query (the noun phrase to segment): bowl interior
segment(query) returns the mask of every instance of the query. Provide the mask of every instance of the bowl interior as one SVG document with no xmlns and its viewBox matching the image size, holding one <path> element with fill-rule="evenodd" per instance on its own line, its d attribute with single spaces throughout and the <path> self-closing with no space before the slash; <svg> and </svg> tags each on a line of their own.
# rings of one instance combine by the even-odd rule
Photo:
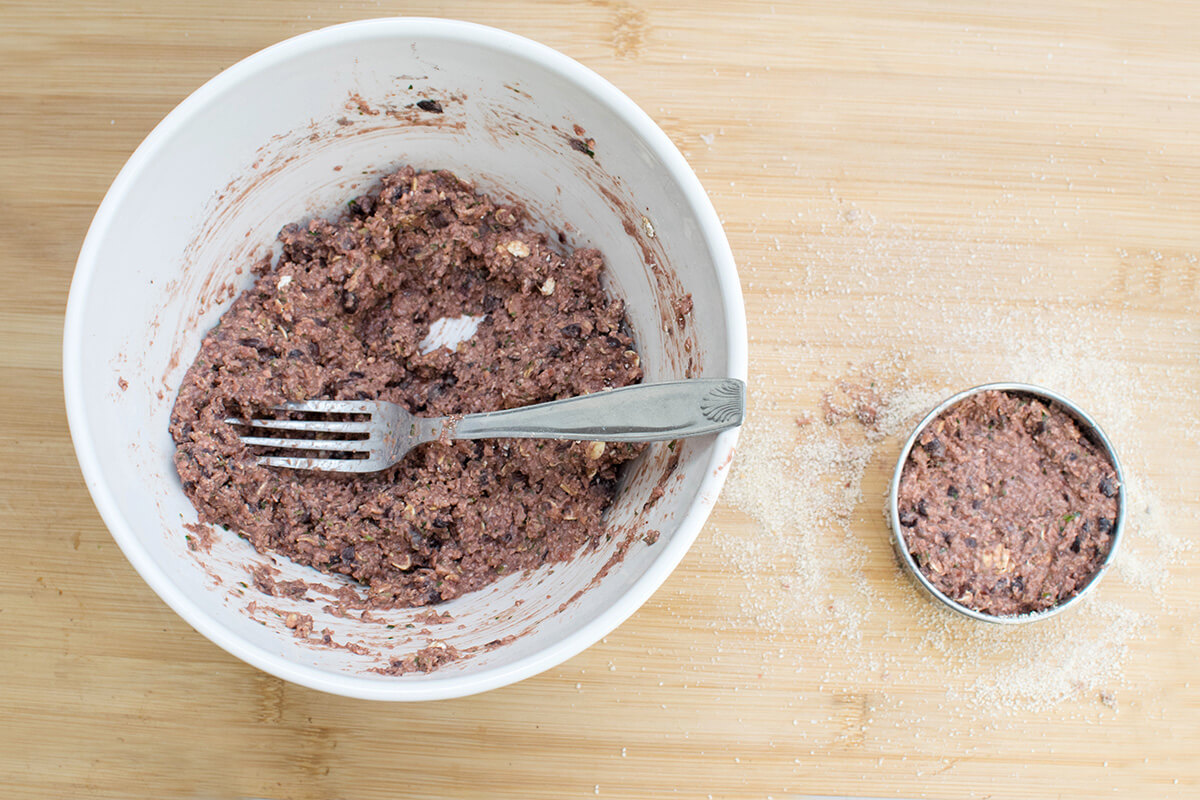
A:
<svg viewBox="0 0 1200 800">
<path fill-rule="evenodd" d="M 336 212 L 397 165 L 450 169 L 495 196 L 523 200 L 544 230 L 571 246 L 596 245 L 606 256 L 610 291 L 625 298 L 648 380 L 745 374 L 744 325 L 727 246 L 708 205 L 678 154 L 628 100 L 576 63 L 523 39 L 476 26 L 427 20 L 374 20 L 307 34 L 257 54 L 206 84 L 166 119 L 131 159 L 101 207 L 80 258 L 68 312 L 65 375 L 72 433 L 92 495 L 122 548 L 153 588 L 203 634 L 262 668 L 310 686 L 358 696 L 403 699 L 463 694 L 507 682 L 555 664 L 596 640 L 641 604 L 681 558 L 714 501 L 734 441 L 731 433 L 652 447 L 629 472 L 608 519 L 609 540 L 571 561 L 506 578 L 490 587 L 437 607 L 454 621 L 433 622 L 419 609 L 346 617 L 329 613 L 330 596 L 344 584 L 308 568 L 258 553 L 232 533 L 213 530 L 210 546 L 193 549 L 204 537 L 188 527 L 197 520 L 175 474 L 167 422 L 179 383 L 206 332 L 252 278 L 247 267 L 272 249 L 276 232 L 288 222 Z M 455 646 L 464 657 L 434 673 L 387 677 L 369 671 L 435 642 Z M 303 580 L 312 585 L 301 599 L 270 596 L 257 587 L 250 573 L 264 564 L 277 568 L 276 580 Z M 290 612 L 314 616 L 312 640 L 295 636 L 283 623 Z M 673 305 L 690 293 L 695 310 L 681 321 Z M 645 507 L 658 484 L 666 496 Z M 415 105 L 436 100 L 441 113 Z M 316 642 L 324 630 L 334 645 Z"/>
</svg>

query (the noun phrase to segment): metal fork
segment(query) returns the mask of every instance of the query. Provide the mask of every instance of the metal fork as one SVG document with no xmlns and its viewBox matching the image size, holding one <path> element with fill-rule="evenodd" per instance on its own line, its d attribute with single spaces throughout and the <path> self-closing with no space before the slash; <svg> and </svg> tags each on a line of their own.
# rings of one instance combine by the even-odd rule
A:
<svg viewBox="0 0 1200 800">
<path fill-rule="evenodd" d="M 226 423 L 254 430 L 308 434 L 340 434 L 343 438 L 315 439 L 242 435 L 239 440 L 248 445 L 279 450 L 345 453 L 345 458 L 323 458 L 283 455 L 259 456 L 259 465 L 295 469 L 362 473 L 378 471 L 391 466 L 419 444 L 440 440 L 495 438 L 535 438 L 601 441 L 665 441 L 711 433 L 740 425 L 744 419 L 745 385 L 740 379 L 691 379 L 687 380 L 632 386 L 518 408 L 455 417 L 417 418 L 398 405 L 390 402 L 313 400 L 276 405 L 275 411 L 317 414 L 368 416 L 366 420 L 226 419 Z"/>
</svg>

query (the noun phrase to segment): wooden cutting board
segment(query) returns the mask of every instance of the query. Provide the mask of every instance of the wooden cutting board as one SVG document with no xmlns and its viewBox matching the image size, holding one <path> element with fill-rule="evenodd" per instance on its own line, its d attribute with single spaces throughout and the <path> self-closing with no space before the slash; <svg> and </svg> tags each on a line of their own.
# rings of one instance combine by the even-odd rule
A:
<svg viewBox="0 0 1200 800">
<path fill-rule="evenodd" d="M 476 798 L 889 796 L 910 797 L 1200 797 L 1200 552 L 1197 548 L 1200 390 L 1200 7 L 1193 3 L 1058 2 L 548 3 L 86 2 L 8 2 L 0 9 L 0 155 L 4 216 L 0 231 L 0 559 L 7 566 L 0 581 L 0 777 L 8 797 Z M 154 124 L 194 88 L 238 59 L 283 38 L 333 22 L 398 13 L 457 17 L 506 28 L 549 44 L 602 73 L 646 109 L 688 156 L 720 212 L 743 272 L 758 409 L 736 508 L 727 495 L 687 559 L 650 602 L 604 642 L 547 674 L 480 697 L 412 706 L 373 705 L 293 687 L 240 663 L 190 629 L 140 581 L 96 515 L 74 461 L 61 401 L 60 330 L 74 260 L 92 214 L 119 167 Z M 811 434 L 795 428 L 841 376 L 884 370 L 891 389 L 953 389 L 990 379 L 1041 379 L 1098 411 L 1142 488 L 1124 573 L 1105 580 L 1091 609 L 1035 636 L 989 644 L 941 619 L 895 574 L 879 512 L 895 439 L 872 440 L 856 507 L 799 530 L 769 508 L 752 519 L 754 488 Z M 766 601 L 795 598 L 790 579 L 812 580 L 850 615 L 774 614 Z M 1047 700 L 1043 679 L 1067 686 L 1066 699 L 1040 706 L 993 691 L 1017 687 Z M 819 555 L 857 551 L 861 560 L 841 578 Z M 1011 644 L 1034 660 L 999 675 Z M 792 559 L 766 566 L 745 555 L 749 546 Z M 789 551 L 793 536 L 818 544 Z"/>
</svg>

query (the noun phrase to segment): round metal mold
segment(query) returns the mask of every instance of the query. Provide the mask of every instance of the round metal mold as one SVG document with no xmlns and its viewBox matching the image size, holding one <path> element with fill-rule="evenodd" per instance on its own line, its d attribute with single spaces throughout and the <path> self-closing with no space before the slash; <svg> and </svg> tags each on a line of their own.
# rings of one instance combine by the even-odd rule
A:
<svg viewBox="0 0 1200 800">
<path fill-rule="evenodd" d="M 888 521 L 892 534 L 892 542 L 898 558 L 909 574 L 924 591 L 943 605 L 966 617 L 994 624 L 1023 624 L 1053 616 L 1076 604 L 1097 585 L 1114 561 L 1123 534 L 1127 504 L 1125 481 L 1120 462 L 1110 441 L 1095 421 L 1076 404 L 1055 392 L 1031 384 L 1003 382 L 980 385 L 955 394 L 944 401 L 926 415 L 917 425 L 902 447 L 895 467 L 888 494 Z M 997 391 L 1037 398 L 1059 407 L 1075 420 L 1083 434 L 1103 451 L 1113 466 L 1118 483 L 1118 508 L 1109 551 L 1103 562 L 1085 586 L 1066 601 L 1046 610 L 1015 616 L 996 616 L 970 608 L 952 599 L 933 585 L 921 570 L 907 547 L 899 518 L 898 495 L 902 475 L 912 449 L 926 427 L 955 405 L 969 397 L 987 391 Z"/>
</svg>

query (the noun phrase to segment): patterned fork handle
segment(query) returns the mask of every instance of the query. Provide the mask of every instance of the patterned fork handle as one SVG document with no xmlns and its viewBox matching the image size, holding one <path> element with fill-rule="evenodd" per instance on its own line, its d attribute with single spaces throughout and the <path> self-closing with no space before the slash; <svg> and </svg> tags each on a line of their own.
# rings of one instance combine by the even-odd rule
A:
<svg viewBox="0 0 1200 800">
<path fill-rule="evenodd" d="M 496 438 L 537 438 L 614 441 L 663 441 L 711 433 L 740 425 L 744 419 L 745 383 L 737 379 L 697 379 L 631 386 L 532 406 L 468 415 L 454 422 L 450 438 L 461 439 Z"/>
</svg>

